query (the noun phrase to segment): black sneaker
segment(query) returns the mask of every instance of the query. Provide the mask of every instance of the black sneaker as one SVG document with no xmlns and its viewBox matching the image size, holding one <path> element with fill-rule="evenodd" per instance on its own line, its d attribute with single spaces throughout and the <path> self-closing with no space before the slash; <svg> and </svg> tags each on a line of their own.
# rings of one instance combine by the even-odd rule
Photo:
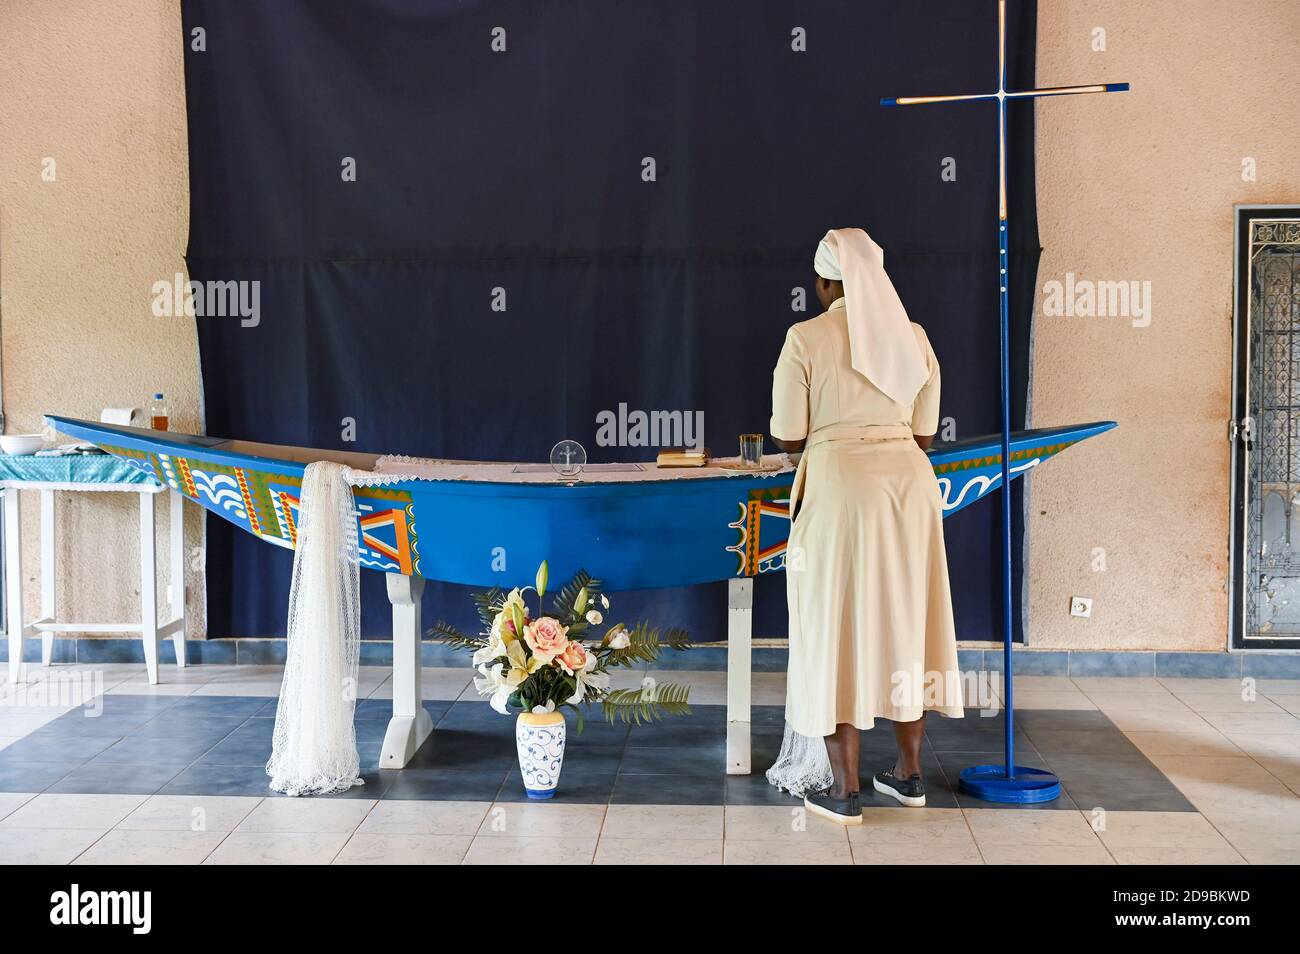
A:
<svg viewBox="0 0 1300 954">
<path fill-rule="evenodd" d="M 896 776 L 892 769 L 879 772 L 873 779 L 873 786 L 876 791 L 893 798 L 905 806 L 914 807 L 923 807 L 926 803 L 925 789 L 921 776 L 916 774 L 905 780 Z"/>
<path fill-rule="evenodd" d="M 817 792 L 809 792 L 803 800 L 807 810 L 834 823 L 845 826 L 855 826 L 863 824 L 859 792 L 852 793 L 846 798 L 841 799 L 831 797 L 828 789 Z"/>
</svg>

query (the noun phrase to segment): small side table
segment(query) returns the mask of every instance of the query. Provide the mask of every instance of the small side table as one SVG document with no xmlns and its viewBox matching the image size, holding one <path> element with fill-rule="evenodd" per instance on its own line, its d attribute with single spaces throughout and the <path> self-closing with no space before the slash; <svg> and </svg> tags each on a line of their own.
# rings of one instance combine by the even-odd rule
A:
<svg viewBox="0 0 1300 954">
<path fill-rule="evenodd" d="M 171 570 L 170 619 L 160 624 L 156 602 L 157 568 L 155 541 L 154 495 L 166 489 L 149 474 L 113 456 L 103 454 L 50 457 L 0 454 L 0 488 L 3 492 L 4 556 L 10 683 L 20 680 L 25 637 L 39 633 L 42 638 L 42 666 L 50 666 L 55 633 L 140 633 L 149 683 L 158 684 L 158 649 L 160 638 L 172 637 L 178 667 L 186 666 L 183 519 L 183 494 L 170 493 L 170 564 Z M 94 492 L 127 492 L 139 494 L 140 584 L 140 623 L 73 623 L 56 621 L 55 491 Z M 41 504 L 41 605 L 39 618 L 24 624 L 20 497 L 21 491 L 39 491 Z"/>
</svg>

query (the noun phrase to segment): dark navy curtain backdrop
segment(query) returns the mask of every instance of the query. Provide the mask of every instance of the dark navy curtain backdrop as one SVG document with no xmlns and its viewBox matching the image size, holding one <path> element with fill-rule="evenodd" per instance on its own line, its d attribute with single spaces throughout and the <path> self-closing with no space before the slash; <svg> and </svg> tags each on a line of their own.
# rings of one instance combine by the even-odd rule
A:
<svg viewBox="0 0 1300 954">
<path fill-rule="evenodd" d="M 734 455 L 737 433 L 767 429 L 771 373 L 788 325 L 816 313 L 811 262 L 816 242 L 828 227 L 863 226 L 886 250 L 886 267 L 913 319 L 926 326 L 943 368 L 942 414 L 963 438 L 998 430 L 995 106 L 989 103 L 886 109 L 880 96 L 989 90 L 996 87 L 996 0 L 687 0 L 482 2 L 418 0 L 184 0 L 191 193 L 190 278 L 261 281 L 260 324 L 210 316 L 197 321 L 208 434 L 299 445 L 461 458 L 543 460 L 558 439 L 579 439 L 595 461 L 651 458 L 654 449 L 598 448 L 595 417 L 601 409 L 704 410 L 707 446 Z M 292 556 L 212 519 L 207 526 L 208 621 L 212 635 L 283 635 Z M 998 506 L 986 500 L 945 522 L 959 637 L 985 639 L 1000 633 Z M 1039 251 L 1034 201 L 1032 104 L 1011 111 L 1014 426 L 1023 426 L 1031 299 Z M 619 619 L 643 612 L 690 628 L 697 639 L 724 638 L 724 586 L 630 594 L 619 601 Z M 1035 2 L 1017 0 L 1009 8 L 1009 86 L 1034 82 Z M 758 581 L 756 634 L 785 635 L 784 579 Z M 363 573 L 363 630 L 386 637 L 390 624 L 382 576 Z M 430 585 L 426 616 L 472 620 L 462 589 Z M 507 585 L 531 581 L 533 567 L 508 566 Z M 807 289 L 807 311 L 792 311 L 794 288 Z M 806 53 L 791 49 L 795 29 L 806 31 Z M 956 181 L 941 179 L 944 159 L 955 160 Z M 643 181 L 644 158 L 655 160 L 656 181 Z M 506 52 L 493 51 L 494 29 L 504 29 Z M 506 311 L 491 308 L 496 288 L 505 290 Z M 346 157 L 355 160 L 355 182 L 341 176 Z M 344 442 L 345 419 L 355 420 L 355 443 Z"/>
</svg>

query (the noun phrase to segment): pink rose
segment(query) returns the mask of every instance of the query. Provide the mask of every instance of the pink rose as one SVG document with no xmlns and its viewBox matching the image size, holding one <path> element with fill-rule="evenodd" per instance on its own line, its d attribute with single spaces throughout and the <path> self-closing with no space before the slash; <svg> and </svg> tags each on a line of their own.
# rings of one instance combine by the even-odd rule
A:
<svg viewBox="0 0 1300 954">
<path fill-rule="evenodd" d="M 587 662 L 587 654 L 582 644 L 576 641 L 570 641 L 562 654 L 557 656 L 557 660 L 564 670 L 571 675 L 576 671 L 582 670 Z"/>
<path fill-rule="evenodd" d="M 550 617 L 542 617 L 525 626 L 524 633 L 525 640 L 535 656 L 540 657 L 545 664 L 555 657 L 564 653 L 569 644 L 567 637 L 567 629 L 555 619 Z"/>
</svg>

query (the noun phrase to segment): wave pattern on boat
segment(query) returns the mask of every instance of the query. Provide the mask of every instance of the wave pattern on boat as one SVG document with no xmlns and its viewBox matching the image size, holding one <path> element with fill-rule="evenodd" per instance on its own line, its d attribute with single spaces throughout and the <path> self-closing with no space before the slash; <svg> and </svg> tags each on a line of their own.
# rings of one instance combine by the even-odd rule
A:
<svg viewBox="0 0 1300 954">
<path fill-rule="evenodd" d="M 362 567 L 479 586 L 506 585 L 543 559 L 549 559 L 553 578 L 564 578 L 586 564 L 599 569 L 610 590 L 676 586 L 783 571 L 790 520 L 788 501 L 793 471 L 770 476 L 748 474 L 674 479 L 648 473 L 646 481 L 517 483 L 497 481 L 405 479 L 384 485 L 354 487 Z M 96 445 L 154 477 L 157 481 L 264 541 L 290 550 L 296 545 L 302 480 L 307 461 L 334 459 L 368 470 L 377 456 L 226 440 L 49 416 L 46 422 L 62 433 Z M 1001 486 L 1000 438 L 995 435 L 936 445 L 928 451 L 948 517 Z M 1113 421 L 1017 432 L 1011 440 L 1012 477 L 1023 475 L 1076 443 L 1115 427 Z"/>
</svg>

